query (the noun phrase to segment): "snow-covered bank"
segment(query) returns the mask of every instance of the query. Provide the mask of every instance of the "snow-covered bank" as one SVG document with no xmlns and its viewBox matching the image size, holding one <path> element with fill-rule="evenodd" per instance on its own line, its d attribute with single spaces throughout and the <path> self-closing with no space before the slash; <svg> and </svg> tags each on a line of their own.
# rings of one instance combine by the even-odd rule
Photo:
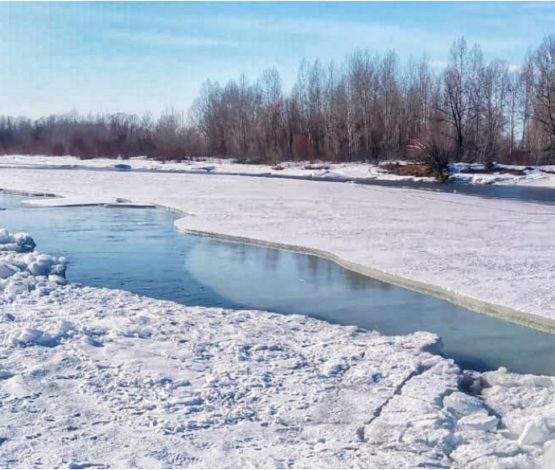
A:
<svg viewBox="0 0 555 470">
<path fill-rule="evenodd" d="M 389 173 L 379 165 L 358 162 L 333 164 L 312 164 L 308 162 L 284 162 L 277 166 L 273 166 L 258 164 L 244 164 L 236 163 L 232 160 L 211 158 L 201 162 L 185 160 L 180 162 L 164 162 L 143 158 L 133 158 L 124 161 L 102 158 L 87 160 L 67 156 L 63 157 L 8 155 L 0 155 L 0 168 L 68 169 L 123 170 L 162 172 L 189 172 L 203 174 L 241 175 L 248 176 L 273 176 L 338 180 L 422 181 L 433 182 L 435 178 L 404 176 L 399 176 Z"/>
<path fill-rule="evenodd" d="M 175 223 L 180 230 L 215 233 L 221 236 L 255 240 L 269 244 L 295 246 L 330 255 L 350 266 L 359 266 L 390 276 L 387 280 L 402 280 L 405 284 L 458 300 L 473 308 L 507 316 L 520 314 L 522 321 L 533 320 L 537 325 L 552 329 L 555 322 L 555 292 L 551 287 L 555 281 L 555 240 L 551 235 L 555 229 L 555 209 L 550 206 L 503 200 L 486 200 L 458 194 L 434 193 L 345 184 L 221 176 L 216 178 L 190 174 L 134 173 L 16 169 L 5 169 L 0 172 L 0 188 L 52 193 L 67 197 L 69 201 L 111 202 L 120 198 L 137 203 L 151 203 L 189 214 Z M 47 199 L 38 199 L 37 204 L 51 204 Z M 63 204 L 63 199 L 54 199 L 56 205 Z"/>
<path fill-rule="evenodd" d="M 491 173 L 479 173 L 485 169 L 485 165 L 473 164 L 462 164 L 450 164 L 449 170 L 450 174 L 449 181 L 455 183 L 485 185 L 521 185 L 539 187 L 551 187 L 555 188 L 555 173 L 552 166 L 525 167 L 521 166 L 494 164 Z M 476 173 L 469 172 L 469 170 L 478 170 Z"/>
<path fill-rule="evenodd" d="M 257 164 L 240 164 L 228 159 L 209 158 L 204 161 L 185 160 L 180 162 L 162 162 L 141 157 L 132 158 L 124 161 L 104 158 L 85 160 L 68 156 L 59 157 L 18 155 L 0 155 L 0 168 L 66 169 L 127 170 L 161 172 L 189 172 L 203 174 L 243 175 L 264 177 L 269 176 L 330 180 L 418 182 L 436 183 L 436 179 L 431 177 L 395 175 L 386 169 L 387 161 L 380 165 L 364 162 L 336 163 L 284 162 L 277 166 Z M 482 169 L 485 165 L 450 164 L 450 182 L 465 184 L 488 185 L 522 185 L 555 188 L 555 170 L 553 166 L 539 166 L 529 170 L 521 166 L 495 164 L 493 173 L 463 173 L 470 168 Z M 507 173 L 511 170 L 523 170 L 524 174 L 520 175 Z"/>
<path fill-rule="evenodd" d="M 386 337 L 352 327 L 343 327 L 300 316 L 191 307 L 140 297 L 122 291 L 52 285 L 49 290 L 33 289 L 0 299 L 0 468 L 45 467 L 87 468 L 128 467 L 288 467 L 367 468 L 400 467 L 534 467 L 551 465 L 555 422 L 554 379 L 546 377 L 520 376 L 500 370 L 482 375 L 463 373 L 450 361 L 437 356 L 438 338 L 425 332 L 403 337 Z M 0 263 L 17 254 L 7 249 L 0 252 Z"/>
</svg>

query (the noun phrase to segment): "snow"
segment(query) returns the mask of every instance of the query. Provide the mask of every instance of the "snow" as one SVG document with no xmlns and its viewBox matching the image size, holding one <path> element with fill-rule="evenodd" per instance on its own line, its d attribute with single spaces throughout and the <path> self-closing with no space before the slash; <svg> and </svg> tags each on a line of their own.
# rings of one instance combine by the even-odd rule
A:
<svg viewBox="0 0 555 470">
<path fill-rule="evenodd" d="M 403 176 L 390 175 L 382 169 L 380 165 L 359 162 L 330 164 L 311 164 L 307 162 L 283 162 L 275 167 L 259 164 L 240 164 L 228 159 L 209 158 L 202 162 L 185 160 L 181 162 L 168 162 L 164 163 L 146 158 L 133 158 L 126 160 L 124 165 L 116 160 L 104 158 L 85 160 L 68 156 L 61 157 L 39 156 L 9 155 L 0 155 L 0 168 L 71 169 L 120 170 L 125 166 L 125 170 L 161 172 L 187 172 L 204 174 L 208 173 L 234 175 L 257 176 L 274 176 L 300 178 L 333 179 L 403 181 L 424 181 L 433 182 L 433 178 Z"/>
<path fill-rule="evenodd" d="M 0 304 L 5 300 L 36 290 L 43 294 L 47 293 L 55 287 L 66 283 L 65 277 L 66 261 L 63 257 L 55 257 L 37 252 L 33 252 L 36 245 L 31 236 L 26 233 L 11 234 L 5 229 L 0 229 Z"/>
<path fill-rule="evenodd" d="M 104 158 L 85 160 L 69 156 L 56 157 L 48 156 L 0 155 L 0 168 L 68 169 L 82 169 L 120 171 L 177 172 L 187 172 L 205 174 L 210 173 L 226 175 L 264 176 L 345 180 L 360 181 L 369 180 L 407 182 L 435 182 L 435 178 L 427 177 L 400 176 L 389 173 L 383 169 L 382 165 L 361 162 L 314 164 L 306 161 L 294 162 L 283 162 L 274 167 L 260 164 L 240 164 L 228 159 L 207 158 L 202 161 L 189 160 L 162 162 L 141 157 L 136 157 L 126 160 L 124 164 L 119 160 Z M 555 188 L 555 165 L 536 166 L 531 171 L 524 166 L 495 164 L 496 174 L 471 174 L 461 173 L 465 168 L 484 169 L 484 164 L 451 163 L 450 168 L 450 181 L 454 183 L 488 185 L 494 184 L 508 185 L 522 185 Z M 522 176 L 503 173 L 506 169 L 525 170 L 526 174 Z M 397 162 L 403 164 L 408 162 Z"/>
<path fill-rule="evenodd" d="M 438 356 L 439 339 L 424 331 L 407 336 L 391 337 L 295 315 L 286 316 L 257 311 L 188 307 L 116 290 L 57 285 L 45 292 L 35 288 L 0 301 L 0 467 L 5 468 L 46 467 L 78 468 L 273 467 L 367 468 L 460 467 L 534 467 L 551 463 L 555 400 L 551 377 L 520 376 L 501 370 L 481 375 L 464 373 L 450 360 Z M 480 395 L 471 396 L 459 386 L 472 381 L 485 387 Z M 0 257 L 23 255 L 5 250 Z M 46 256 L 32 253 L 23 256 Z"/>
<path fill-rule="evenodd" d="M 0 229 L 0 251 L 13 251 L 19 253 L 24 252 L 28 252 L 33 251 L 36 245 L 34 241 L 29 234 L 23 233 L 11 234 L 5 229 Z"/>
<path fill-rule="evenodd" d="M 485 169 L 484 165 L 456 163 L 457 164 L 450 164 L 450 175 L 449 180 L 452 182 L 465 184 L 494 185 L 521 185 L 541 187 L 551 187 L 555 188 L 555 174 L 551 166 L 537 166 L 533 168 L 521 166 L 513 165 L 494 164 L 495 173 L 487 174 L 479 174 L 461 173 L 462 170 L 471 168 L 476 170 Z M 524 172 L 524 175 L 516 175 L 508 173 L 503 173 L 504 170 L 519 170 Z"/>
</svg>

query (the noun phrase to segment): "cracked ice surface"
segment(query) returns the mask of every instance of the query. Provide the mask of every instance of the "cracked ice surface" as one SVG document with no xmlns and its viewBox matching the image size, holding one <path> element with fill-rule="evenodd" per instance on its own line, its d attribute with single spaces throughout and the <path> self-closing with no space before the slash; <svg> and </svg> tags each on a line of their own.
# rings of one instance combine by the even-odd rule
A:
<svg viewBox="0 0 555 470">
<path fill-rule="evenodd" d="M 389 337 L 295 315 L 285 316 L 263 312 L 187 307 L 119 291 L 50 283 L 48 288 L 27 289 L 0 301 L 0 467 L 334 467 L 534 467 L 552 464 L 555 422 L 553 378 L 515 375 L 502 370 L 485 374 L 464 373 L 451 361 L 437 355 L 438 338 L 428 333 Z M 47 276 L 26 273 L 38 283 L 49 283 Z M 0 262 L 15 253 L 0 251 Z M 473 389 L 476 396 L 460 390 Z"/>
</svg>

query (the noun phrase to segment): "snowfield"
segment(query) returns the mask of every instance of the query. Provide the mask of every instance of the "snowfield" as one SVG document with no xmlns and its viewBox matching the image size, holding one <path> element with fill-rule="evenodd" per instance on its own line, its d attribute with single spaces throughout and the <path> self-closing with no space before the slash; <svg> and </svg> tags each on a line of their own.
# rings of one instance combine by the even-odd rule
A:
<svg viewBox="0 0 555 470">
<path fill-rule="evenodd" d="M 192 307 L 141 297 L 122 291 L 63 285 L 64 260 L 53 258 L 38 271 L 32 267 L 48 256 L 15 247 L 12 240 L 33 240 L 27 235 L 13 235 L 2 231 L 0 266 L 17 266 L 0 287 L 0 468 L 50 467 L 75 468 L 185 467 L 204 468 L 229 467 L 313 468 L 382 467 L 550 468 L 555 462 L 555 382 L 551 377 L 520 376 L 501 370 L 484 374 L 461 372 L 453 362 L 438 355 L 439 339 L 427 332 L 394 338 L 298 316 Z M 5 292 L 10 279 L 20 287 L 15 296 Z M 26 256 L 25 261 L 14 262 L 14 256 Z"/>
</svg>

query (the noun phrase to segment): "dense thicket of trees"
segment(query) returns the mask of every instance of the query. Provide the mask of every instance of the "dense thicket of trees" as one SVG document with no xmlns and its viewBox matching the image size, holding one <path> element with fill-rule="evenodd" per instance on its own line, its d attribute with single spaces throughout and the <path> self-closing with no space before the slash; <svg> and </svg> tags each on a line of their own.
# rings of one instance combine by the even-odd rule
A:
<svg viewBox="0 0 555 470">
<path fill-rule="evenodd" d="M 162 159 L 180 159 L 189 154 L 200 155 L 204 150 L 204 140 L 195 128 L 185 125 L 183 117 L 178 112 L 170 111 L 162 115 L 158 120 L 154 120 L 150 114 L 140 117 L 122 113 L 104 116 L 80 116 L 76 113 L 54 116 L 32 120 L 25 118 L 15 118 L 0 116 L 0 153 L 60 155 L 74 155 L 84 158 L 130 156 L 145 155 Z"/>
<path fill-rule="evenodd" d="M 341 64 L 302 61 L 296 82 L 290 93 L 284 91 L 278 71 L 273 69 L 264 72 L 258 81 L 250 82 L 244 77 L 223 85 L 208 81 L 203 85 L 187 119 L 173 110 L 155 120 L 148 114 L 142 117 L 123 114 L 100 116 L 80 116 L 75 113 L 32 120 L 22 118 L 0 117 L 0 153 L 75 155 L 84 158 L 145 155 L 161 159 L 177 159 L 200 156 L 219 156 L 274 164 L 287 159 L 308 160 L 318 159 L 340 161 L 363 160 L 377 161 L 414 158 L 442 161 L 490 162 L 495 161 L 523 164 L 555 163 L 555 36 L 547 36 L 536 49 L 529 52 L 521 66 L 514 67 L 500 60 L 485 61 L 479 46 L 470 47 L 462 37 L 451 45 L 448 65 L 438 73 L 425 58 L 410 60 L 403 65 L 393 51 L 382 56 L 367 51 L 356 51 Z"/>
</svg>

